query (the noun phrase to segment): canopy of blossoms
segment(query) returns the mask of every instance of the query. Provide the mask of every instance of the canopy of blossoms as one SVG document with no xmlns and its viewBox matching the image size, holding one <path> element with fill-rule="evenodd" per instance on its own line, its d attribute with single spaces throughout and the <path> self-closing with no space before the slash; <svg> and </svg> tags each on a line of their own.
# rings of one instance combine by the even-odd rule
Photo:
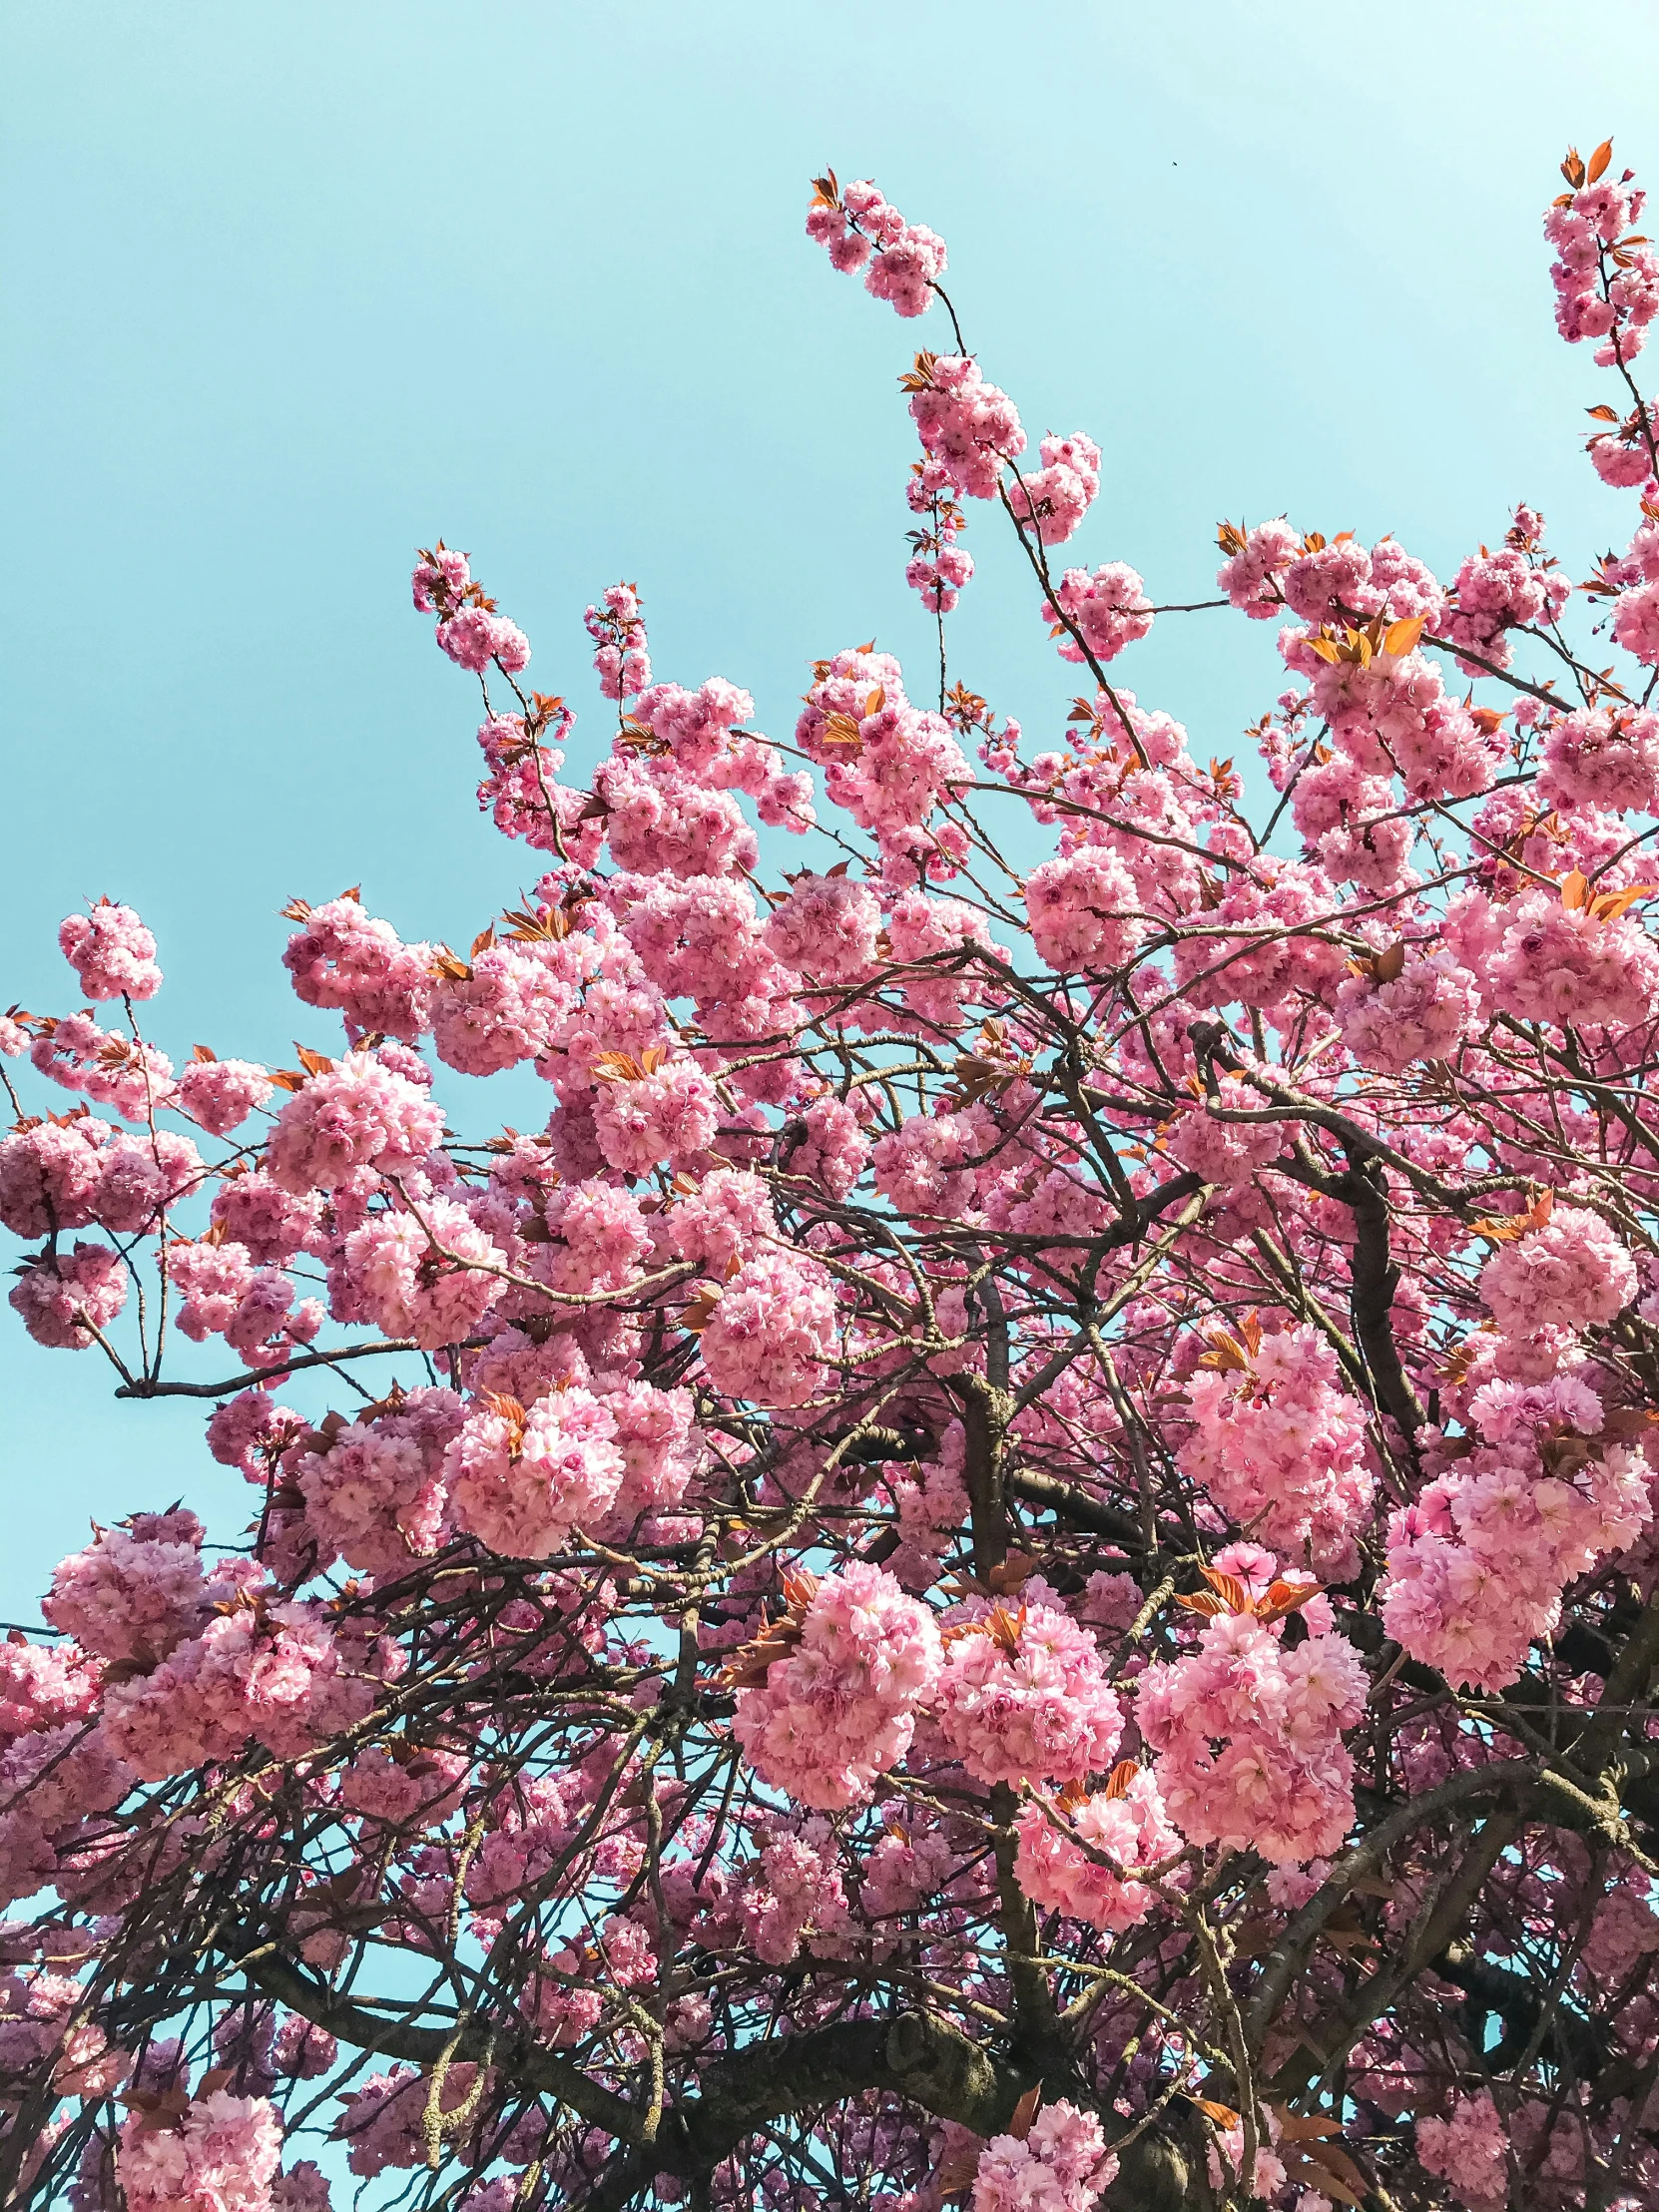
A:
<svg viewBox="0 0 1659 2212">
<path fill-rule="evenodd" d="M 1622 548 L 1566 569 L 1524 504 L 1442 579 L 1394 537 L 1228 521 L 1211 621 L 1260 622 L 1266 706 L 1242 772 L 1120 681 L 1163 610 L 1125 559 L 1063 566 L 1102 482 L 1088 435 L 1029 438 L 957 323 L 942 242 L 862 183 L 817 182 L 807 231 L 877 299 L 941 332 L 899 379 L 916 434 L 908 573 L 937 634 L 918 666 L 824 638 L 794 726 L 768 737 L 738 682 L 658 680 L 638 591 L 619 583 L 589 607 L 598 713 L 528 688 L 531 643 L 441 540 L 418 557 L 412 596 L 481 709 L 479 802 L 502 834 L 501 905 L 462 952 L 344 892 L 289 907 L 285 963 L 307 1035 L 293 1066 L 221 1058 L 168 1036 L 157 943 L 134 907 L 108 897 L 63 921 L 64 1006 L 0 1017 L 16 1121 L 0 1142 L 0 1220 L 17 1241 L 10 1305 L 32 1338 L 112 1373 L 119 1396 L 197 1401 L 212 1458 L 248 1481 L 246 1527 L 151 1498 L 55 1568 L 38 1630 L 0 1645 L 0 2158 L 7 2200 L 114 2212 L 317 2212 L 334 2205 L 1080 2212 L 1093 2205 L 1584 2209 L 1659 2205 L 1659 1745 L 1649 1701 L 1659 1663 L 1659 452 L 1639 361 L 1659 290 L 1639 190 L 1599 147 L 1545 217 L 1560 333 L 1601 370 L 1587 457 L 1630 504 Z M 968 520 L 1007 530 L 1029 572 L 1029 611 L 1082 687 L 1066 726 L 1035 741 L 954 674 L 948 618 L 972 579 Z M 543 1086 L 535 1127 L 455 1127 L 446 1070 Z"/>
</svg>

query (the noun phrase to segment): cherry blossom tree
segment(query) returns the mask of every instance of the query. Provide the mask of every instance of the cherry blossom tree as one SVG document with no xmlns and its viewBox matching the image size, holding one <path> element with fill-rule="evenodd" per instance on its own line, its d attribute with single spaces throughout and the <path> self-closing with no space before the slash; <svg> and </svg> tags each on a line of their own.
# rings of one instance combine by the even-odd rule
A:
<svg viewBox="0 0 1659 2212">
<path fill-rule="evenodd" d="M 134 908 L 106 898 L 59 929 L 83 1008 L 3 1018 L 17 1120 L 0 1144 L 0 1220 L 24 1244 L 9 1302 L 34 1340 L 108 1364 L 122 1398 L 196 1400 L 212 1458 L 250 1485 L 245 1530 L 151 1499 L 55 1568 L 38 1629 L 0 1645 L 0 2103 L 7 2198 L 99 2212 L 318 2212 L 332 2200 L 521 2212 L 544 2206 L 1084 2212 L 1090 2206 L 1585 2208 L 1658 2204 L 1659 1455 L 1659 948 L 1645 918 L 1659 872 L 1659 449 L 1637 367 L 1659 288 L 1636 186 L 1600 147 L 1546 215 L 1560 332 L 1605 372 L 1588 459 L 1632 504 L 1629 541 L 1575 585 L 1526 505 L 1442 582 L 1395 538 L 1224 522 L 1216 613 L 1159 607 L 1124 559 L 1063 567 L 1101 483 L 1089 436 L 1028 438 L 958 324 L 942 242 L 862 183 L 817 182 L 807 231 L 878 300 L 942 333 L 900 377 L 917 436 L 908 575 L 934 622 L 921 669 L 829 639 L 790 735 L 763 737 L 736 682 L 656 680 L 639 592 L 619 583 L 589 607 L 601 737 L 526 680 L 531 643 L 442 541 L 418 556 L 413 601 L 482 699 L 480 803 L 504 837 L 502 909 L 465 950 L 405 938 L 353 891 L 290 907 L 285 963 L 310 1037 L 291 1068 L 161 1048 L 158 945 Z M 1018 543 L 1031 607 L 1084 690 L 1046 751 L 952 670 L 969 517 Z M 1115 667 L 1159 620 L 1233 611 L 1277 631 L 1248 775 L 1127 689 Z M 441 1069 L 545 1084 L 544 1127 L 454 1128 Z"/>
</svg>

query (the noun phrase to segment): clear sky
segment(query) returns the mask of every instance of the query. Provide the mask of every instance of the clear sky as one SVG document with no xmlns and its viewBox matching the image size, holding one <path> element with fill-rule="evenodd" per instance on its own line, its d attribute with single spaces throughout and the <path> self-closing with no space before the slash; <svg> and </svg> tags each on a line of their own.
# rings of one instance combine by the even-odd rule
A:
<svg viewBox="0 0 1659 2212">
<path fill-rule="evenodd" d="M 135 903 L 160 934 L 169 983 L 148 1024 L 165 1045 L 275 1058 L 329 1031 L 286 994 L 278 906 L 353 883 L 408 936 L 466 941 L 532 873 L 474 815 L 474 696 L 406 604 L 410 548 L 443 533 L 533 637 L 532 682 L 594 707 L 581 607 L 618 575 L 641 585 L 660 677 L 730 676 L 756 693 L 759 727 L 787 732 L 809 659 L 866 638 L 926 662 L 929 626 L 901 579 L 910 429 L 894 379 L 938 322 L 899 323 L 802 237 L 809 174 L 872 175 L 906 215 L 943 233 L 969 341 L 1036 433 L 1086 428 L 1106 449 L 1103 495 L 1068 557 L 1131 560 L 1162 601 L 1208 595 L 1217 520 L 1289 512 L 1301 527 L 1395 533 L 1444 574 L 1527 497 L 1576 575 L 1611 536 L 1613 507 L 1577 451 L 1601 377 L 1554 338 L 1539 226 L 1566 143 L 1601 139 L 1659 185 L 1659 15 L 1646 0 L 1584 8 L 1515 0 L 1399 0 L 1382 16 L 1301 0 L 837 5 L 290 0 L 13 3 L 0 23 L 0 505 L 12 551 L 1 605 L 7 861 L 0 887 L 0 997 L 50 1012 L 76 1003 L 53 939 L 59 916 L 104 890 Z M 114 1405 L 93 1357 L 41 1352 L 0 1327 L 1 1610 L 16 1617 L 87 1520 L 172 1499 L 240 1506 L 200 1446 L 200 1408 Z M 1188 722 L 1198 754 L 1230 754 L 1278 687 L 1271 629 L 1210 616 L 1164 624 L 1120 665 L 1127 684 Z M 1035 736 L 1058 735 L 1070 691 L 1011 552 L 976 516 L 967 541 L 981 568 L 952 624 L 956 671 Z M 591 759 L 603 718 L 588 714 L 571 765 Z"/>
</svg>

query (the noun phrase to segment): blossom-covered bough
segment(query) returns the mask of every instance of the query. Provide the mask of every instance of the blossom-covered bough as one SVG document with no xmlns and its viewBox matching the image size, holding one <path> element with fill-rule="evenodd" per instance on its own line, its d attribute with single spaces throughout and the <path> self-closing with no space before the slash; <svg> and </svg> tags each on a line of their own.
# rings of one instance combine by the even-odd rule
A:
<svg viewBox="0 0 1659 2212">
<path fill-rule="evenodd" d="M 502 908 L 465 951 L 404 939 L 354 891 L 291 909 L 286 955 L 308 1039 L 289 1068 L 160 1048 L 157 946 L 134 909 L 106 899 L 61 926 L 84 1010 L 6 1015 L 0 1041 L 28 1094 L 0 1148 L 0 1219 L 24 1243 L 11 1303 L 35 1340 L 111 1362 L 121 1396 L 199 1399 L 213 1458 L 249 1480 L 250 1526 L 211 1543 L 193 1511 L 154 1498 L 56 1568 L 38 1632 L 0 1646 L 1 2153 L 8 2201 L 209 2212 L 343 2205 L 1035 2208 L 1610 2207 L 1659 2204 L 1659 950 L 1646 918 L 1659 876 L 1659 456 L 1638 370 L 1659 265 L 1602 147 L 1546 217 L 1561 331 L 1609 371 L 1589 458 L 1632 502 L 1630 540 L 1575 589 L 1527 507 L 1443 584 L 1395 538 L 1224 524 L 1221 607 L 1276 626 L 1281 673 L 1245 778 L 1117 682 L 1114 666 L 1163 614 L 1124 561 L 1062 568 L 1101 482 L 1088 437 L 1027 438 L 943 300 L 944 247 L 863 185 L 817 184 L 809 233 L 906 317 L 939 303 L 952 335 L 902 377 L 919 437 L 910 577 L 936 621 L 920 685 L 871 643 L 819 660 L 791 736 L 765 738 L 737 684 L 656 681 L 638 591 L 619 584 L 589 610 L 604 736 L 524 681 L 531 647 L 444 544 L 420 555 L 413 596 L 484 697 L 482 802 L 505 836 Z M 1039 619 L 1087 689 L 1046 752 L 954 674 L 946 621 L 972 571 L 957 541 L 981 509 L 1016 537 Z M 544 1082 L 545 1127 L 458 1132 L 445 1113 L 447 1070 Z"/>
</svg>

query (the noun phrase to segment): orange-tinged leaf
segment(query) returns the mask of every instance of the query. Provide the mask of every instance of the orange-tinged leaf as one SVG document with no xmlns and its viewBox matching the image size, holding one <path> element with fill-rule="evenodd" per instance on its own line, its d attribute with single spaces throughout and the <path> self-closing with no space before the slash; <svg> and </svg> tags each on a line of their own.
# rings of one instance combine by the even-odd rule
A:
<svg viewBox="0 0 1659 2212">
<path fill-rule="evenodd" d="M 1426 626 L 1426 617 L 1397 619 L 1383 633 L 1382 646 L 1384 651 L 1395 658 L 1402 658 L 1415 650 Z"/>
<path fill-rule="evenodd" d="M 1568 910 L 1579 910 L 1586 904 L 1589 896 L 1588 880 L 1583 871 L 1575 867 L 1562 880 L 1560 894 L 1562 906 Z"/>
<path fill-rule="evenodd" d="M 192 1049 L 191 1057 L 193 1062 L 202 1063 L 215 1063 L 218 1056 L 209 1048 L 200 1044 L 195 1044 Z"/>
<path fill-rule="evenodd" d="M 1322 2160 L 1316 2161 L 1310 2150 L 1294 2145 L 1281 2144 L 1280 2155 L 1289 2177 L 1306 2188 L 1314 2189 L 1358 2211 L 1365 2201 L 1363 2181 L 1359 2191 L 1335 2174 Z"/>
<path fill-rule="evenodd" d="M 1221 2102 L 1200 2096 L 1193 2096 L 1189 2099 L 1201 2113 L 1222 2129 L 1232 2129 L 1240 2124 L 1240 2115 L 1235 2109 Z"/>
<path fill-rule="evenodd" d="M 1213 1618 L 1219 1616 L 1225 1609 L 1220 1598 L 1209 1592 L 1176 1595 L 1177 1604 L 1188 1610 Z"/>
<path fill-rule="evenodd" d="M 864 719 L 878 714 L 883 710 L 885 703 L 884 687 L 877 686 L 870 691 L 864 702 Z"/>
<path fill-rule="evenodd" d="M 1313 652 L 1320 658 L 1329 664 L 1335 665 L 1342 657 L 1339 647 L 1334 641 L 1323 637 L 1310 637 L 1305 641 Z"/>
<path fill-rule="evenodd" d="M 1019 2140 L 1024 2140 L 1028 2135 L 1040 2108 L 1042 2096 L 1042 2086 L 1039 2082 L 1021 2096 L 1010 2119 L 1007 2132 Z"/>
<path fill-rule="evenodd" d="M 1303 2142 L 1327 2136 L 1341 2135 L 1342 2122 L 1331 2115 L 1317 2115 L 1303 2116 L 1294 2114 L 1284 2104 L 1274 2104 L 1269 2107 L 1280 2124 L 1282 2139 L 1295 2142 Z"/>
<path fill-rule="evenodd" d="M 295 1050 L 301 1066 L 308 1075 L 318 1075 L 333 1071 L 334 1061 L 330 1058 L 295 1043 Z"/>
<path fill-rule="evenodd" d="M 492 947 L 496 940 L 493 924 L 488 926 L 477 935 L 471 943 L 469 956 L 474 959 L 482 952 Z"/>
<path fill-rule="evenodd" d="M 1615 891 L 1598 894 L 1589 904 L 1590 917 L 1597 922 L 1606 922 L 1619 918 L 1634 903 L 1653 894 L 1659 886 L 1647 883 L 1635 883 Z"/>
<path fill-rule="evenodd" d="M 1244 1583 L 1236 1577 L 1210 1566 L 1205 1566 L 1199 1571 L 1232 1613 L 1241 1614 L 1251 1610 L 1251 1602 Z"/>
<path fill-rule="evenodd" d="M 690 1334 L 702 1334 L 721 1299 L 723 1287 L 706 1284 L 682 1312 L 681 1320 L 683 1328 Z"/>
<path fill-rule="evenodd" d="M 1120 1762 L 1113 1768 L 1104 1793 L 1108 1800 L 1115 1800 L 1124 1798 L 1140 1770 L 1138 1761 L 1130 1759 Z"/>
<path fill-rule="evenodd" d="M 643 1079 L 647 1071 L 632 1055 L 616 1051 L 607 1051 L 597 1055 L 591 1065 L 590 1072 L 596 1080 L 608 1082 L 635 1081 Z"/>
<path fill-rule="evenodd" d="M 1616 410 L 1605 403 L 1602 403 L 1585 409 L 1592 419 L 1605 422 L 1616 422 L 1620 419 Z"/>
<path fill-rule="evenodd" d="M 1373 971 L 1379 983 L 1386 983 L 1398 979 L 1402 972 L 1405 960 L 1405 946 L 1403 940 L 1397 940 L 1377 956 L 1373 964 Z"/>
<path fill-rule="evenodd" d="M 1604 175 L 1610 163 L 1613 143 L 1611 137 L 1597 147 L 1590 158 L 1586 173 L 1588 183 L 1595 184 Z"/>
<path fill-rule="evenodd" d="M 1262 1598 L 1257 1601 L 1255 1608 L 1257 1618 L 1266 1623 L 1283 1618 L 1297 1611 L 1322 1591 L 1323 1585 L 1317 1582 L 1295 1583 L 1277 1578 Z"/>
<path fill-rule="evenodd" d="M 1356 2201 L 1363 2201 L 1368 2188 L 1367 2180 L 1356 2163 L 1339 2143 L 1329 2140 L 1308 2138 L 1299 2146 L 1300 2154 L 1334 2176 L 1356 2195 Z"/>
<path fill-rule="evenodd" d="M 1250 1363 L 1243 1346 L 1225 1330 L 1207 1334 L 1206 1341 L 1210 1349 L 1198 1359 L 1197 1366 L 1201 1369 L 1225 1373 L 1231 1372 L 1248 1373 Z"/>
</svg>

